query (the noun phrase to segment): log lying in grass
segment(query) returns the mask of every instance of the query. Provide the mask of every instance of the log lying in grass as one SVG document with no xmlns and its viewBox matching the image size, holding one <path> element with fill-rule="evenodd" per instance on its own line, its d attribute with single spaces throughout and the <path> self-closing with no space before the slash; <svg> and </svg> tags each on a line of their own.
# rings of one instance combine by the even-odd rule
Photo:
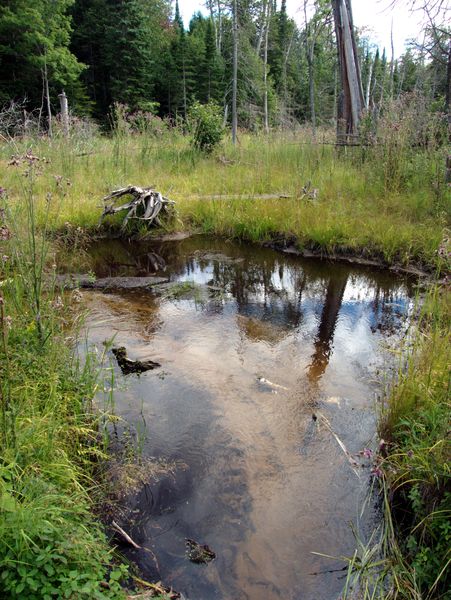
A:
<svg viewBox="0 0 451 600">
<path fill-rule="evenodd" d="M 122 211 L 128 211 L 122 223 L 122 229 L 124 229 L 130 219 L 136 219 L 146 221 L 150 226 L 154 221 L 157 225 L 162 226 L 162 224 L 158 217 L 161 211 L 169 213 L 171 207 L 175 205 L 175 202 L 163 196 L 160 192 L 156 191 L 149 187 L 145 188 L 130 185 L 113 191 L 103 199 L 104 205 L 104 209 L 100 219 L 100 224 L 105 216 L 115 214 Z M 129 195 L 133 198 L 127 203 L 116 205 L 118 198 Z"/>
</svg>

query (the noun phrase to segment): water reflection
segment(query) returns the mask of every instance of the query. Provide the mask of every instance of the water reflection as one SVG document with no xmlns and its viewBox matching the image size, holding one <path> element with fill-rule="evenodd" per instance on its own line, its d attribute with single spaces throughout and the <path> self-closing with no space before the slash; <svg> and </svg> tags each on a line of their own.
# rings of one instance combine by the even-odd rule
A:
<svg viewBox="0 0 451 600">
<path fill-rule="evenodd" d="M 160 487 L 156 497 L 163 499 L 150 507 L 146 495 L 134 499 L 138 517 L 132 537 L 151 548 L 158 558 L 162 578 L 193 600 L 238 599 L 330 600 L 338 597 L 342 584 L 339 572 L 329 572 L 343 564 L 312 555 L 312 551 L 338 556 L 353 553 L 354 543 L 349 521 L 363 528 L 371 518 L 371 513 L 359 522 L 359 501 L 363 500 L 367 470 L 358 479 L 330 431 L 311 419 L 313 410 L 320 410 L 351 453 L 356 453 L 370 442 L 375 430 L 373 373 L 386 358 L 379 342 L 398 335 L 409 315 L 410 293 L 407 281 L 383 273 L 281 256 L 273 251 L 201 239 L 154 245 L 103 244 L 93 250 L 92 265 L 98 276 L 152 274 L 163 268 L 173 285 L 194 282 L 191 292 L 177 296 L 140 292 L 86 294 L 91 308 L 90 341 L 98 344 L 115 334 L 117 344 L 125 345 L 131 358 L 151 358 L 163 364 L 161 371 L 126 380 L 127 387 L 115 395 L 119 413 L 132 424 L 144 415 L 149 428 L 144 453 L 185 461 L 188 467 Z M 218 556 L 214 562 L 200 567 L 185 560 L 185 536 L 210 545 Z"/>
<path fill-rule="evenodd" d="M 317 334 L 315 338 L 314 346 L 315 350 L 310 363 L 308 374 L 310 382 L 315 383 L 319 380 L 324 373 L 328 364 L 332 348 L 334 334 L 346 287 L 348 278 L 347 273 L 340 273 L 337 277 L 329 279 Z"/>
</svg>

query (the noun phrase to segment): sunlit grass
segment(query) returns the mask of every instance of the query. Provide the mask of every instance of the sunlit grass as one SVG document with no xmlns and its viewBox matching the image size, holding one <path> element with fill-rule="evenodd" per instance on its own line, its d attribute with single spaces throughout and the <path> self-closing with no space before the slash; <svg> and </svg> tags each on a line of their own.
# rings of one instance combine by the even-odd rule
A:
<svg viewBox="0 0 451 600">
<path fill-rule="evenodd" d="M 128 184 L 151 185 L 177 201 L 179 218 L 171 228 L 199 228 L 206 232 L 258 241 L 287 233 L 295 235 L 301 246 L 333 253 L 347 252 L 380 258 L 388 262 L 414 262 L 431 267 L 437 263 L 436 252 L 448 219 L 445 191 L 438 193 L 431 183 L 433 165 L 443 157 L 430 152 L 426 162 L 415 156 L 416 165 L 423 174 L 422 183 L 415 169 L 403 190 L 387 190 L 375 160 L 362 159 L 360 148 L 352 148 L 339 152 L 331 145 L 314 145 L 304 136 L 243 136 L 236 149 L 226 141 L 214 156 L 205 156 L 191 149 L 188 139 L 175 133 L 156 139 L 137 135 L 114 138 L 98 137 L 86 140 L 29 141 L 6 145 L 1 148 L 0 174 L 3 187 L 7 189 L 10 203 L 21 202 L 21 168 L 8 165 L 10 156 L 31 147 L 34 154 L 43 159 L 37 164 L 41 174 L 36 180 L 35 192 L 42 206 L 49 191 L 64 195 L 64 202 L 50 216 L 51 229 L 63 228 L 66 222 L 85 228 L 96 228 L 100 213 L 101 198 L 114 188 Z M 309 181 L 319 192 L 315 202 L 302 198 L 302 189 Z M 261 200 L 258 195 L 290 196 Z M 225 199 L 210 199 L 221 194 Z"/>
</svg>

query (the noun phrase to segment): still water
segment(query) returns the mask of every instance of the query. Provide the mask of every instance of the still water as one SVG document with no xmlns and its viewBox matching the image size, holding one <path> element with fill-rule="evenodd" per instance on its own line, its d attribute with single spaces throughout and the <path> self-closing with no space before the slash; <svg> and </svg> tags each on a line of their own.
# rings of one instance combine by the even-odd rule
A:
<svg viewBox="0 0 451 600">
<path fill-rule="evenodd" d="M 131 502 L 135 517 L 129 532 L 138 543 L 151 549 L 158 561 L 160 578 L 191 600 L 336 600 L 346 578 L 340 556 L 352 556 L 355 546 L 351 523 L 363 539 L 378 521 L 376 502 L 369 496 L 371 464 L 358 453 L 378 443 L 375 430 L 380 374 L 390 363 L 388 347 L 395 345 L 405 329 L 411 308 L 409 281 L 383 272 L 281 255 L 271 250 L 200 238 L 140 245 L 113 241 L 100 243 L 91 250 L 92 267 L 97 276 L 164 276 L 170 283 L 157 291 L 87 292 L 83 295 L 89 308 L 88 341 L 99 346 L 114 337 L 114 346 L 125 346 L 131 359 L 151 359 L 161 363 L 161 368 L 140 375 L 122 376 L 116 364 L 116 412 L 139 431 L 143 454 L 176 461 L 180 466 L 157 486 L 146 486 Z M 185 537 L 208 544 L 217 558 L 206 566 L 191 563 L 185 554 Z"/>
</svg>

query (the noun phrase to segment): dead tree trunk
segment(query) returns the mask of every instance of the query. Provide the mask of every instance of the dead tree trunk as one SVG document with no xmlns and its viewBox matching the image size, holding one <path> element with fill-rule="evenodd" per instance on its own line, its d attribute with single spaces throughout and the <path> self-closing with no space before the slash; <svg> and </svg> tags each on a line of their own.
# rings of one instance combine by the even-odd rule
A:
<svg viewBox="0 0 451 600">
<path fill-rule="evenodd" d="M 220 0 L 217 1 L 218 19 L 218 31 L 217 46 L 217 50 L 219 54 L 221 54 L 222 46 L 222 17 L 221 4 Z"/>
<path fill-rule="evenodd" d="M 238 23 L 237 4 L 237 0 L 233 0 L 233 62 L 232 85 L 232 141 L 235 146 L 237 139 L 237 89 L 238 67 Z"/>
<path fill-rule="evenodd" d="M 357 136 L 360 117 L 364 106 L 364 101 L 362 84 L 353 24 L 351 4 L 351 0 L 332 0 L 332 4 L 334 16 L 341 86 L 340 100 L 338 104 L 337 139 L 338 144 L 345 144 Z"/>
<path fill-rule="evenodd" d="M 69 119 L 68 100 L 64 90 L 58 95 L 60 102 L 61 116 L 61 120 L 63 133 L 66 138 L 69 134 Z"/>
<path fill-rule="evenodd" d="M 264 39 L 265 37 L 264 48 L 264 125 L 265 133 L 269 133 L 269 125 L 268 102 L 268 77 L 267 79 L 268 71 L 268 48 L 269 32 L 271 12 L 271 4 L 268 0 L 265 7 L 266 13 L 265 30 Z"/>
<path fill-rule="evenodd" d="M 374 61 L 372 56 L 370 54 L 370 59 L 368 76 L 366 88 L 365 101 L 365 107 L 367 110 L 369 109 L 370 101 L 371 84 L 373 72 L 374 65 Z"/>
<path fill-rule="evenodd" d="M 45 57 L 43 75 L 45 91 L 47 109 L 48 119 L 48 133 L 49 137 L 52 137 L 52 118 L 51 107 L 49 87 L 48 75 L 47 62 Z"/>
<path fill-rule="evenodd" d="M 448 48 L 447 69 L 446 89 L 445 98 L 445 112 L 448 118 L 448 125 L 451 129 L 451 39 L 450 39 Z"/>
</svg>

